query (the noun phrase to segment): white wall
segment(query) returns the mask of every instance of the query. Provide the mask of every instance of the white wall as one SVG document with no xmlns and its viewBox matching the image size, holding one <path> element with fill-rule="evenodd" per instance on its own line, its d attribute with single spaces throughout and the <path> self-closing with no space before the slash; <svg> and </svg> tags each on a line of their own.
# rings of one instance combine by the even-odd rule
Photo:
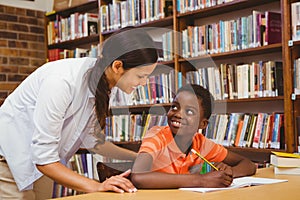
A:
<svg viewBox="0 0 300 200">
<path fill-rule="evenodd" d="M 53 5 L 53 0 L 36 0 L 32 1 L 20 0 L 0 0 L 0 6 L 3 5 L 15 7 L 22 8 L 30 9 L 34 10 L 45 11 L 47 12 L 52 11 Z"/>
</svg>

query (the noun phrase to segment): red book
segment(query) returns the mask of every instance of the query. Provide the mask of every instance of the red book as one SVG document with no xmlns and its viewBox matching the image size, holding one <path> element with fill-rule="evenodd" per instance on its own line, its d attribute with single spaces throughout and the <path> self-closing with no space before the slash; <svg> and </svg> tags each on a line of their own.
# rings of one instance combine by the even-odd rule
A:
<svg viewBox="0 0 300 200">
<path fill-rule="evenodd" d="M 277 43 L 281 43 L 282 39 L 282 31 L 281 26 L 282 28 L 281 19 L 281 13 L 274 12 L 270 11 L 266 11 L 265 13 L 266 23 L 265 40 L 265 44 L 263 45 L 268 45 Z"/>
<path fill-rule="evenodd" d="M 261 136 L 263 128 L 265 118 L 266 114 L 264 113 L 258 113 L 256 128 L 254 134 L 252 147 L 255 148 L 259 148 L 259 144 L 261 139 Z"/>
<path fill-rule="evenodd" d="M 151 90 L 151 92 L 150 90 L 151 96 L 152 98 L 150 103 L 155 104 L 157 100 L 156 89 L 156 85 L 155 76 L 150 76 L 149 78 L 149 82 Z"/>
</svg>

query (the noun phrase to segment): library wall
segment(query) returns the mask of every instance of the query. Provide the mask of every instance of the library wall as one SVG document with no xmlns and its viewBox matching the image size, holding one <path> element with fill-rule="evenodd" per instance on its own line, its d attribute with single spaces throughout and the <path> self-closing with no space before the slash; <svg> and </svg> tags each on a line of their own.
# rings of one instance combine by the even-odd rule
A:
<svg viewBox="0 0 300 200">
<path fill-rule="evenodd" d="M 6 97 L 31 73 L 40 66 L 46 62 L 45 25 L 44 12 L 35 10 L 0 5 L 0 106 Z"/>
</svg>

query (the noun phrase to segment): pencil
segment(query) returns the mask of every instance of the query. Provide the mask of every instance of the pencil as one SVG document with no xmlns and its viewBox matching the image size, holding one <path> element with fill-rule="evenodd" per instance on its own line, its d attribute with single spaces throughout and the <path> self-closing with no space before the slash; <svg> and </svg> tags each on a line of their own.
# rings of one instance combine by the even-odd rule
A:
<svg viewBox="0 0 300 200">
<path fill-rule="evenodd" d="M 213 168 L 217 171 L 220 170 L 216 167 L 210 162 L 199 153 L 197 151 L 193 149 L 191 149 L 191 151 L 203 160 Z"/>
</svg>

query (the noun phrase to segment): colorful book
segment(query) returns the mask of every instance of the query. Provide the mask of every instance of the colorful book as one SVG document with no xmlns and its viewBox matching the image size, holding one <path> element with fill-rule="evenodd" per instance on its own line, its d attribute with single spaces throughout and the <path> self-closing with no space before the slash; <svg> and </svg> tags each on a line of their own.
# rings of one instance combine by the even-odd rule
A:
<svg viewBox="0 0 300 200">
<path fill-rule="evenodd" d="M 271 164 L 277 167 L 299 167 L 300 169 L 300 155 L 298 154 L 290 154 L 292 155 L 287 157 L 285 156 L 279 156 L 281 155 L 277 153 L 275 154 L 271 154 L 270 157 L 270 164 Z M 279 153 L 281 153 L 280 151 Z"/>
<path fill-rule="evenodd" d="M 300 2 L 294 2 L 292 3 L 291 4 L 291 21 L 292 33 L 292 37 L 293 41 L 297 41 L 300 40 Z"/>
<path fill-rule="evenodd" d="M 274 12 L 270 11 L 266 11 L 265 13 L 266 23 L 265 40 L 265 44 L 263 45 L 268 45 L 277 43 L 281 43 L 282 37 L 282 31 L 281 26 L 282 28 L 281 19 L 281 13 Z"/>
</svg>

